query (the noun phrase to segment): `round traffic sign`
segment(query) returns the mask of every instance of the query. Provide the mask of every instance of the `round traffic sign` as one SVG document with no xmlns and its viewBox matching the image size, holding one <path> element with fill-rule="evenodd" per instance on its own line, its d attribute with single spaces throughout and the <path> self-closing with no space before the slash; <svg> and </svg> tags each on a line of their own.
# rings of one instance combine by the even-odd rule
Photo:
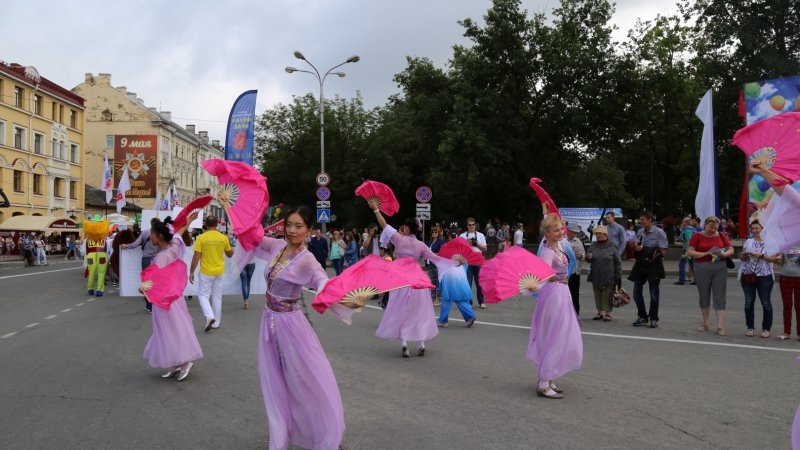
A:
<svg viewBox="0 0 800 450">
<path fill-rule="evenodd" d="M 328 186 L 331 180 L 330 176 L 326 173 L 325 172 L 321 172 L 316 175 L 316 183 L 320 186 Z"/>
<path fill-rule="evenodd" d="M 431 189 L 427 186 L 420 186 L 416 191 L 416 199 L 421 203 L 427 203 L 431 201 L 432 197 L 432 193 Z"/>
<path fill-rule="evenodd" d="M 331 190 L 327 187 L 321 186 L 317 188 L 316 193 L 317 198 L 321 201 L 325 201 L 329 199 L 331 195 Z"/>
</svg>

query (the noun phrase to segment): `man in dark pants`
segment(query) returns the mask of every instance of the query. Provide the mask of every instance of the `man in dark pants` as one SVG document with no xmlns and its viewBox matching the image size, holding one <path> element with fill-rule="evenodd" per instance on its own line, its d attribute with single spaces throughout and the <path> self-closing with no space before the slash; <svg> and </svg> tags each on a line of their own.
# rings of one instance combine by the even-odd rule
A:
<svg viewBox="0 0 800 450">
<path fill-rule="evenodd" d="M 142 271 L 149 266 L 153 258 L 155 257 L 159 250 L 158 246 L 150 240 L 150 229 L 141 232 L 135 241 L 129 244 L 123 244 L 119 246 L 122 249 L 141 247 L 142 249 L 142 254 L 141 267 Z M 152 304 L 145 297 L 146 309 L 149 313 L 152 313 Z M 151 228 L 158 219 L 154 217 L 151 221 Z"/>
<path fill-rule="evenodd" d="M 577 236 L 580 230 L 580 226 L 575 223 L 570 223 L 567 227 L 567 238 L 576 256 L 577 261 L 576 262 L 574 272 L 568 276 L 568 285 L 576 315 L 579 315 L 580 309 L 579 298 L 581 263 L 585 258 L 585 249 L 582 241 Z"/>
<path fill-rule="evenodd" d="M 477 230 L 477 223 L 474 218 L 470 217 L 466 220 L 467 227 L 467 231 L 459 235 L 468 241 L 474 252 L 481 253 L 487 251 L 487 245 L 485 235 Z M 467 273 L 468 282 L 471 286 L 474 279 L 479 307 L 480 309 L 487 309 L 484 300 L 484 296 L 479 281 L 480 266 L 476 265 L 469 265 Z"/>
<path fill-rule="evenodd" d="M 636 262 L 635 262 L 628 279 L 634 282 L 633 296 L 637 307 L 638 319 L 632 324 L 637 327 L 647 325 L 649 319 L 649 328 L 657 328 L 659 319 L 658 312 L 659 304 L 660 280 L 666 277 L 663 264 L 663 257 L 668 247 L 666 235 L 664 231 L 653 224 L 653 214 L 647 210 L 640 215 L 639 221 L 642 226 L 637 233 L 637 243 L 635 249 Z M 645 283 L 649 284 L 650 302 L 650 308 L 649 315 L 645 307 L 643 293 L 643 288 Z"/>
<path fill-rule="evenodd" d="M 314 235 L 310 238 L 309 249 L 314 256 L 317 261 L 319 262 L 323 269 L 325 269 L 329 250 L 327 241 L 321 234 L 321 230 L 318 228 L 314 228 Z"/>
</svg>

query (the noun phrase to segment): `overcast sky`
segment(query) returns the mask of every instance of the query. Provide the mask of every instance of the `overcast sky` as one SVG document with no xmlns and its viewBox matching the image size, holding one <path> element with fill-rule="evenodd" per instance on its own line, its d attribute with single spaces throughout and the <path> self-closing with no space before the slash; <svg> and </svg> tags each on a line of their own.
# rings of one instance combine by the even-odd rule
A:
<svg viewBox="0 0 800 450">
<path fill-rule="evenodd" d="M 322 72 L 356 54 L 362 61 L 342 66 L 347 78 L 328 78 L 325 84 L 325 97 L 337 95 L 350 98 L 360 91 L 368 107 L 383 105 L 398 89 L 391 77 L 405 68 L 406 56 L 428 57 L 443 68 L 452 54 L 453 44 L 467 44 L 456 21 L 469 17 L 480 21 L 492 2 L 488 0 L 408 0 L 393 2 L 378 0 L 205 0 L 79 1 L 33 0 L 8 2 L 4 7 L 0 60 L 35 66 L 41 75 L 69 89 L 83 82 L 85 73 L 111 73 L 113 86 L 126 86 L 150 106 L 172 112 L 173 120 L 182 125 L 192 123 L 223 143 L 226 121 L 233 101 L 243 90 L 258 89 L 257 114 L 277 103 L 290 101 L 292 95 L 320 94 L 315 78 L 304 73 L 286 74 L 284 66 L 303 68 L 305 63 L 292 57 L 293 50 L 300 50 Z M 638 18 L 650 19 L 659 14 L 673 14 L 676 9 L 673 0 L 618 0 L 613 22 L 619 27 L 614 38 L 622 40 Z M 558 0 L 523 0 L 527 13 L 550 12 Z"/>
</svg>

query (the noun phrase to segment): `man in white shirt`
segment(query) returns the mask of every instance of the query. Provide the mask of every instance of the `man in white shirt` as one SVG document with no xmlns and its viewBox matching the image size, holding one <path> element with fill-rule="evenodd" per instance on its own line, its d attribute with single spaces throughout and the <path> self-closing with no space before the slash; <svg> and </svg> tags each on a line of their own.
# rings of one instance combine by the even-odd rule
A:
<svg viewBox="0 0 800 450">
<path fill-rule="evenodd" d="M 475 219 L 469 216 L 466 221 L 467 227 L 467 231 L 461 234 L 460 237 L 466 239 L 470 244 L 473 250 L 473 251 L 481 253 L 487 250 L 487 245 L 485 235 L 477 230 L 477 223 Z M 468 281 L 472 286 L 473 279 L 476 287 L 477 297 L 479 308 L 486 309 L 483 293 L 479 281 L 480 266 L 474 265 L 468 265 L 467 275 Z"/>
<path fill-rule="evenodd" d="M 518 223 L 515 231 L 513 241 L 514 245 L 519 247 L 523 247 L 523 237 L 522 224 Z"/>
</svg>

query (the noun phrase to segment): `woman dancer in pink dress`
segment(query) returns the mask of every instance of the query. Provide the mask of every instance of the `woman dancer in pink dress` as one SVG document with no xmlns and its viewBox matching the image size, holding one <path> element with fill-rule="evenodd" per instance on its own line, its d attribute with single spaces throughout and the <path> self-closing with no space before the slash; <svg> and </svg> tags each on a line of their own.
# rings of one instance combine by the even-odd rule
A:
<svg viewBox="0 0 800 450">
<path fill-rule="evenodd" d="M 256 256 L 269 261 L 265 274 L 267 283 L 266 302 L 259 333 L 258 350 L 258 364 L 260 381 L 269 425 L 269 448 L 273 450 L 286 449 L 291 445 L 309 449 L 338 449 L 344 432 L 344 414 L 339 390 L 331 366 L 317 337 L 298 304 L 303 286 L 320 291 L 329 277 L 305 246 L 313 219 L 309 208 L 302 206 L 287 210 L 285 226 L 285 240 L 264 237 L 260 248 L 256 250 Z"/>
<path fill-rule="evenodd" d="M 538 364 L 538 382 L 537 395 L 545 398 L 558 399 L 563 398 L 563 390 L 554 385 L 554 380 L 573 370 L 581 368 L 583 349 L 579 323 L 572 303 L 569 289 L 567 284 L 570 262 L 569 254 L 571 249 L 568 241 L 563 239 L 563 223 L 557 215 L 549 213 L 541 223 L 545 236 L 539 256 L 553 268 L 557 275 L 540 290 L 531 325 L 530 339 L 526 358 Z"/>
<path fill-rule="evenodd" d="M 160 307 L 153 308 L 152 315 L 153 333 L 146 345 L 143 356 L 152 367 L 169 369 L 162 377 L 169 378 L 178 375 L 177 381 L 183 381 L 188 375 L 196 360 L 202 358 L 203 354 L 196 336 L 192 320 L 185 301 L 182 296 L 170 305 L 169 312 Z M 188 217 L 187 225 L 173 232 L 170 229 L 172 221 L 169 217 L 163 222 L 154 219 L 151 231 L 150 240 L 159 247 L 159 253 L 153 258 L 152 265 L 162 268 L 183 256 L 185 249 L 185 245 L 181 236 L 189 224 L 197 217 L 197 213 L 193 213 Z M 151 289 L 159 289 L 156 285 Z"/>
<path fill-rule="evenodd" d="M 390 292 L 388 304 L 375 335 L 385 339 L 402 341 L 402 357 L 409 357 L 408 340 L 418 341 L 417 354 L 423 357 L 425 353 L 425 341 L 438 335 L 438 330 L 429 289 L 418 289 L 404 288 Z M 377 221 L 383 230 L 380 239 L 381 246 L 385 246 L 390 243 L 395 246 L 395 258 L 410 257 L 416 259 L 425 258 L 437 266 L 438 271 L 441 275 L 448 269 L 457 265 L 454 261 L 436 255 L 423 243 L 414 236 L 417 226 L 415 220 L 409 220 L 397 230 L 387 224 L 376 202 L 368 201 L 376 216 Z"/>
</svg>

